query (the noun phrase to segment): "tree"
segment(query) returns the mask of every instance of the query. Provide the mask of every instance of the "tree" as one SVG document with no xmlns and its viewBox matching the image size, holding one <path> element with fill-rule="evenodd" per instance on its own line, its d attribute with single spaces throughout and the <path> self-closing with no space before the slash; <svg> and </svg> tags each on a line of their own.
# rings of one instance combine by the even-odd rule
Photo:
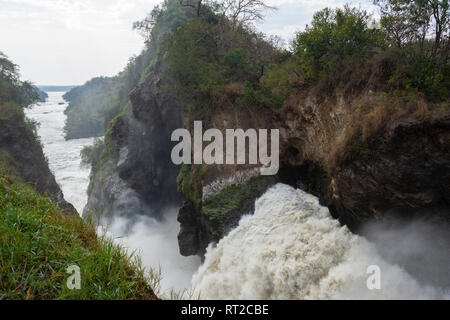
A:
<svg viewBox="0 0 450 320">
<path fill-rule="evenodd" d="M 420 45 L 421 50 L 424 51 L 424 43 L 430 35 L 433 40 L 432 52 L 431 53 L 432 57 L 436 57 L 440 48 L 443 59 L 447 59 L 448 55 L 449 27 L 450 19 L 449 0 L 374 0 L 374 3 L 380 7 L 382 17 L 381 19 L 382 25 L 388 33 L 390 37 L 399 48 L 410 42 L 417 41 Z M 434 31 L 430 33 L 430 29 L 434 29 Z"/>
<path fill-rule="evenodd" d="M 228 18 L 234 26 L 242 25 L 246 25 L 263 20 L 264 15 L 263 14 L 266 9 L 275 10 L 276 8 L 267 5 L 265 0 L 198 0 L 179 0 L 180 5 L 195 9 L 196 16 L 200 17 L 202 8 L 205 6 L 213 10 L 224 18 Z"/>
<path fill-rule="evenodd" d="M 375 0 L 375 3 L 379 5 L 382 14 L 380 22 L 382 27 L 384 28 L 387 33 L 389 40 L 393 42 L 399 49 L 416 38 L 419 30 L 419 26 L 411 22 L 411 17 L 407 14 L 401 10 L 396 7 L 391 7 L 388 2 L 386 2 L 383 0 Z"/>
<path fill-rule="evenodd" d="M 6 79 L 12 79 L 10 80 L 16 81 L 19 79 L 18 66 L 9 60 L 7 56 L 2 52 L 0 50 L 0 77 Z"/>
<path fill-rule="evenodd" d="M 187 0 L 179 0 L 180 5 L 188 7 L 194 8 L 196 12 L 196 16 L 199 17 L 201 12 L 202 4 L 202 0 L 193 0 L 195 1 Z"/>
<path fill-rule="evenodd" d="M 226 16 L 232 21 L 233 25 L 246 25 L 250 23 L 259 22 L 263 20 L 264 16 L 263 14 L 265 10 L 276 10 L 276 8 L 271 6 L 267 5 L 265 0 L 224 0 L 217 5 L 223 16 Z"/>
<path fill-rule="evenodd" d="M 10 61 L 8 57 L 2 52 L 0 52 L 0 104 L 7 103 L 13 103 L 21 107 L 25 107 L 39 100 L 39 94 L 36 87 L 34 87 L 31 83 L 26 81 L 24 82 L 20 81 L 19 69 L 17 65 Z"/>
<path fill-rule="evenodd" d="M 336 71 L 345 66 L 356 62 L 369 55 L 372 49 L 378 47 L 381 41 L 381 36 L 379 30 L 369 27 L 370 17 L 366 12 L 346 6 L 342 9 L 336 9 L 334 10 L 327 8 L 315 13 L 311 26 L 307 26 L 305 31 L 298 33 L 293 43 L 294 50 L 294 54 L 299 58 L 305 78 L 310 79 L 316 78 L 322 74 L 328 74 Z"/>
<path fill-rule="evenodd" d="M 163 13 L 159 6 L 158 5 L 154 7 L 154 8 L 143 20 L 134 22 L 133 25 L 133 30 L 137 30 L 143 37 L 145 39 L 146 43 L 150 43 L 152 39 L 152 32 L 154 27 Z"/>
</svg>

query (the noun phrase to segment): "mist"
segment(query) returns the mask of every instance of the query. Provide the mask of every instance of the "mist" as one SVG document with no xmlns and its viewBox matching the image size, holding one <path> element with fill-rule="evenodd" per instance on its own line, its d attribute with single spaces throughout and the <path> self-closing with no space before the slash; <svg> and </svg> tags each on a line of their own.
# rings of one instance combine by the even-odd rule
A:
<svg viewBox="0 0 450 320">
<path fill-rule="evenodd" d="M 205 299 L 445 299 L 450 299 L 449 250 L 450 243 L 448 224 L 420 219 L 404 221 L 391 219 L 367 223 L 361 230 L 362 236 L 354 234 L 331 216 L 328 209 L 320 205 L 318 199 L 311 195 L 284 185 L 280 184 L 270 189 L 256 201 L 255 214 L 242 217 L 238 227 L 232 231 L 216 245 L 210 245 L 202 265 L 199 257 L 184 257 L 180 255 L 177 238 L 179 227 L 177 220 L 177 208 L 165 209 L 163 221 L 144 215 L 116 216 L 107 227 L 108 233 L 118 243 L 141 256 L 143 264 L 147 269 L 160 270 L 162 277 L 157 293 L 161 297 L 170 297 L 173 289 L 181 298 L 198 297 Z M 370 290 L 367 285 L 368 267 L 376 265 L 381 271 L 381 290 Z M 118 206 L 129 213 L 133 197 L 128 195 L 125 202 Z M 143 211 L 139 210 L 132 212 L 150 213 L 146 206 Z"/>
<path fill-rule="evenodd" d="M 166 209 L 163 220 L 159 221 L 153 218 L 145 216 L 123 217 L 118 217 L 113 220 L 107 228 L 107 234 L 113 237 L 117 243 L 121 244 L 131 252 L 135 252 L 140 255 L 143 265 L 148 271 L 150 267 L 156 272 L 160 271 L 162 276 L 158 292 L 159 296 L 169 296 L 172 290 L 178 294 L 189 294 L 191 287 L 191 278 L 198 268 L 201 262 L 199 257 L 184 257 L 179 254 L 177 237 L 179 230 L 179 224 L 176 219 L 178 208 Z"/>
<path fill-rule="evenodd" d="M 379 254 L 389 263 L 398 265 L 405 269 L 407 272 L 423 285 L 428 285 L 445 288 L 450 288 L 450 232 L 449 223 L 438 218 L 428 219 L 427 220 L 421 217 L 410 220 L 395 218 L 390 218 L 380 221 L 373 221 L 368 223 L 362 228 L 361 233 L 370 240 Z"/>
</svg>

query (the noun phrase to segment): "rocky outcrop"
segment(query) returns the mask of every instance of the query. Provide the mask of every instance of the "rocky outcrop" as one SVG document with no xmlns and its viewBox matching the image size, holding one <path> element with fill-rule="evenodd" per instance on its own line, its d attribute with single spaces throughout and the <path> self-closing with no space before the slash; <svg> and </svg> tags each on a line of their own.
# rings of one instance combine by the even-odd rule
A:
<svg viewBox="0 0 450 320">
<path fill-rule="evenodd" d="M 250 178 L 243 181 L 236 179 L 236 173 L 254 170 L 252 166 L 215 166 L 187 167 L 187 177 L 176 178 L 181 169 L 173 165 L 169 155 L 174 144 L 169 141 L 172 131 L 181 127 L 191 129 L 196 115 L 181 110 L 174 99 L 163 90 L 164 82 L 156 65 L 151 75 L 130 94 L 132 104 L 124 116 L 113 121 L 106 146 L 111 152 L 111 170 L 95 179 L 90 196 L 88 208 L 104 204 L 99 211 L 107 216 L 139 212 L 145 207 L 146 213 L 158 217 L 165 206 L 177 204 L 183 199 L 178 218 L 181 228 L 178 238 L 181 254 L 186 255 L 202 255 L 209 243 L 218 241 L 237 225 L 241 216 L 253 212 L 254 201 L 274 183 L 281 182 L 300 188 L 319 197 L 323 205 L 329 206 L 332 215 L 357 233 L 363 222 L 395 214 L 410 217 L 429 208 L 428 213 L 437 212 L 445 219 L 449 219 L 449 177 L 450 167 L 449 110 L 425 101 L 420 96 L 408 102 L 368 90 L 348 95 L 342 87 L 321 97 L 314 89 L 294 92 L 282 108 L 277 110 L 237 108 L 233 105 L 232 93 L 204 119 L 204 130 L 213 127 L 225 132 L 226 128 L 280 128 L 280 155 L 281 167 L 278 175 L 258 185 L 254 192 L 246 192 Z M 138 205 L 123 205 L 120 194 L 129 190 L 135 193 Z M 230 180 L 226 187 L 204 196 L 204 190 L 210 193 L 217 180 Z"/>
<path fill-rule="evenodd" d="M 137 194 L 137 192 L 130 188 L 126 182 L 120 178 L 112 163 L 107 163 L 101 172 L 101 176 L 97 176 L 91 183 L 89 194 L 89 200 L 83 212 L 83 219 L 92 221 L 95 224 L 107 225 L 112 222 L 114 218 L 120 217 L 127 218 L 131 218 L 137 215 L 147 215 L 151 213 L 151 208 L 147 205 L 145 200 Z"/>
<path fill-rule="evenodd" d="M 304 99 L 293 99 L 280 113 L 280 119 L 287 119 L 278 125 L 284 126 L 283 147 L 284 162 L 292 181 L 298 176 L 298 186 L 320 197 L 324 205 L 329 206 L 333 215 L 356 231 L 362 223 L 371 219 L 393 214 L 411 217 L 419 209 L 445 208 L 444 219 L 449 219 L 449 198 L 448 181 L 450 169 L 449 110 L 429 102 L 424 101 L 419 97 L 407 102 L 396 99 L 381 98 L 374 92 L 367 90 L 358 95 L 335 99 L 329 98 L 319 101 L 303 96 Z M 393 109 L 389 110 L 389 105 L 396 105 Z"/>
<path fill-rule="evenodd" d="M 63 194 L 48 166 L 47 161 L 44 155 L 40 144 L 33 132 L 26 120 L 22 110 L 14 107 L 0 107 L 0 155 L 14 170 L 26 182 L 35 187 L 40 194 L 48 196 L 57 203 L 65 214 L 76 214 L 75 208 L 64 200 Z"/>
<path fill-rule="evenodd" d="M 336 203 L 338 215 L 345 222 L 351 224 L 355 221 L 362 221 L 372 217 L 380 217 L 389 212 L 398 214 L 402 216 L 411 216 L 418 211 L 423 211 L 427 209 L 431 212 L 445 208 L 443 218 L 450 220 L 449 210 L 450 202 L 450 116 L 439 120 L 420 122 L 400 121 L 389 126 L 386 131 L 375 137 L 370 141 L 371 151 L 370 157 L 343 164 L 336 172 L 333 178 L 333 195 L 332 202 Z"/>
<path fill-rule="evenodd" d="M 174 145 L 171 141 L 171 135 L 174 130 L 182 127 L 181 112 L 176 102 L 170 97 L 154 94 L 160 91 L 161 82 L 156 71 L 145 83 L 137 87 L 130 95 L 132 106 L 129 116 L 129 126 L 127 146 L 127 157 L 118 167 L 120 177 L 149 202 L 157 210 L 167 205 L 172 205 L 178 201 L 178 195 L 176 191 L 176 179 L 179 169 L 171 162 L 171 150 Z"/>
<path fill-rule="evenodd" d="M 189 200 L 185 202 L 179 211 L 178 217 L 181 227 L 178 237 L 180 252 L 184 256 L 197 255 L 204 255 L 207 247 L 211 242 L 217 242 L 225 236 L 233 229 L 237 227 L 242 216 L 248 214 L 252 214 L 255 209 L 255 200 L 265 193 L 270 187 L 280 181 L 279 176 L 261 176 L 253 177 L 240 184 L 233 184 L 223 189 L 217 193 L 205 199 L 200 207 Z"/>
<path fill-rule="evenodd" d="M 89 193 L 89 200 L 85 212 L 106 217 L 140 214 L 149 215 L 160 218 L 166 206 L 177 205 L 180 200 L 177 192 L 176 179 L 179 169 L 171 162 L 171 152 L 173 145 L 170 138 L 173 130 L 182 127 L 181 118 L 181 112 L 175 101 L 169 97 L 157 94 L 162 84 L 158 71 L 156 69 L 149 77 L 130 94 L 131 106 L 125 113 L 115 118 L 110 125 L 105 142 L 110 159 L 107 165 L 97 172 L 91 181 L 91 189 Z M 125 205 L 125 195 L 133 195 L 133 205 Z"/>
</svg>

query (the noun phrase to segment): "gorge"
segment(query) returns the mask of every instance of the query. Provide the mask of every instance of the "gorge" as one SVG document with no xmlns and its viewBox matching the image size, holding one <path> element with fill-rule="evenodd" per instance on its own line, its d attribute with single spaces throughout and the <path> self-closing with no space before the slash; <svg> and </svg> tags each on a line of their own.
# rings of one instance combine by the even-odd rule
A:
<svg viewBox="0 0 450 320">
<path fill-rule="evenodd" d="M 94 155 L 88 203 L 84 211 L 85 219 L 97 211 L 100 224 L 107 224 L 118 218 L 132 221 L 138 215 L 165 221 L 167 209 L 180 207 L 177 218 L 180 224 L 178 245 L 181 255 L 205 257 L 205 262 L 194 279 L 195 287 L 205 288 L 206 297 L 225 298 L 290 298 L 376 297 L 383 298 L 444 297 L 449 283 L 446 266 L 450 258 L 448 249 L 450 158 L 450 117 L 447 99 L 437 103 L 414 91 L 391 91 L 389 79 L 393 77 L 393 66 L 401 54 L 395 51 L 376 53 L 362 65 L 342 66 L 339 72 L 317 80 L 304 79 L 296 73 L 296 56 L 283 60 L 278 49 L 246 28 L 236 32 L 223 21 L 208 20 L 206 12 L 203 19 L 183 23 L 192 11 L 169 1 L 158 11 L 152 12 L 152 26 L 146 49 L 119 76 L 129 79 L 128 73 L 134 76 L 133 82 L 118 82 L 113 86 L 130 88 L 129 98 L 119 89 L 115 102 L 119 110 L 107 126 L 104 142 L 91 151 Z M 171 157 L 176 141 L 172 141 L 172 133 L 181 130 L 197 136 L 193 122 L 203 120 L 203 131 L 214 129 L 224 136 L 229 128 L 258 129 L 278 128 L 280 135 L 280 168 L 276 175 L 263 177 L 255 164 L 202 164 L 188 160 L 181 168 L 173 163 Z M 243 243 L 259 234 L 257 225 L 252 233 L 246 233 L 246 222 L 263 223 L 263 219 L 241 218 L 258 211 L 258 206 L 278 182 L 279 211 L 296 203 L 297 196 L 287 185 L 319 197 L 314 210 L 322 213 L 327 206 L 334 220 L 326 218 L 319 225 L 328 224 L 330 234 L 346 234 L 336 247 L 301 249 L 302 243 L 321 242 L 320 229 L 312 229 L 298 239 L 293 235 L 302 230 L 303 223 L 291 223 L 293 236 L 271 254 L 271 249 L 254 247 L 264 244 L 265 238 L 238 249 Z M 366 269 L 370 264 L 383 265 L 393 286 L 373 295 L 360 293 Z M 343 287 L 356 279 L 351 277 L 325 280 L 336 270 L 353 270 L 351 259 L 368 262 L 376 260 L 363 268 L 360 264 L 358 289 Z M 309 275 L 311 283 L 301 282 L 306 261 L 296 261 L 302 255 L 317 255 L 321 273 Z M 405 236 L 405 228 L 415 230 L 417 249 L 410 249 L 396 234 Z M 283 272 L 290 248 L 295 251 L 290 272 Z M 248 272 L 257 274 L 256 282 L 267 276 L 265 288 L 257 288 Z M 348 8 L 336 13 L 362 19 L 358 12 Z M 282 257 L 272 271 L 264 269 L 278 254 Z M 265 61 L 257 60 L 266 44 L 270 49 Z M 325 287 L 322 294 L 318 284 L 327 281 L 334 283 L 336 288 Z M 290 294 L 275 286 L 307 290 Z M 232 43 L 214 36 L 214 31 L 232 38 Z M 413 263 L 420 255 L 434 262 Z M 267 242 L 275 241 L 277 234 L 268 233 Z M 376 37 L 376 31 L 367 28 L 367 37 Z M 275 231 L 284 218 L 280 221 L 269 221 Z M 434 240 L 422 233 L 433 229 Z M 392 243 L 386 243 L 382 234 L 389 235 Z M 207 249 L 212 242 L 218 244 L 216 249 Z M 376 251 L 382 251 L 384 256 L 379 261 Z M 434 265 L 433 271 L 427 271 L 425 265 Z M 235 265 L 227 260 L 248 262 Z M 250 259 L 261 250 L 261 258 Z M 277 212 L 277 206 L 271 206 L 269 212 Z M 428 292 L 422 286 L 437 287 Z M 169 18 L 176 12 L 180 20 Z M 284 193 L 292 195 L 292 199 L 284 199 Z M 138 65 L 147 64 L 147 68 L 136 69 Z M 388 246 L 396 247 L 394 255 Z"/>
<path fill-rule="evenodd" d="M 96 77 L 65 92 L 47 92 L 47 99 L 25 110 L 22 139 L 12 123 L 19 122 L 7 108 L 0 120 L 0 154 L 22 171 L 25 178 L 44 197 L 49 197 L 69 218 L 75 216 L 89 231 L 80 232 L 81 246 L 90 243 L 83 234 L 97 234 L 101 245 L 106 238 L 107 257 L 99 260 L 106 282 L 110 281 L 109 243 L 118 244 L 118 261 L 125 259 L 124 277 L 145 291 L 137 290 L 139 297 L 221 299 L 450 299 L 450 96 L 449 31 L 431 32 L 450 18 L 448 5 L 439 20 L 428 10 L 411 10 L 391 0 L 380 1 L 380 19 L 357 7 L 325 8 L 315 13 L 309 26 L 297 32 L 289 48 L 257 30 L 252 22 L 261 21 L 266 2 L 248 1 L 256 6 L 250 14 L 224 2 L 198 1 L 196 7 L 177 0 L 166 0 L 133 26 L 144 38 L 144 48 L 114 77 Z M 414 23 L 406 35 L 396 32 L 401 15 L 409 17 L 401 23 Z M 9 191 L 10 179 L 0 172 L 4 187 Z M 119 299 L 127 295 L 118 289 L 111 296 Z M 129 272 L 127 256 L 137 260 Z M 370 277 L 378 277 L 376 286 L 369 286 Z M 10 206 L 10 190 L 4 200 Z"/>
<path fill-rule="evenodd" d="M 147 267 L 160 266 L 162 271 L 161 296 L 170 295 L 171 290 L 210 299 L 425 299 L 449 299 L 450 277 L 446 274 L 449 257 L 445 240 L 446 228 L 416 222 L 390 231 L 378 226 L 372 226 L 373 231 L 365 234 L 376 233 L 377 238 L 371 241 L 353 234 L 330 215 L 328 209 L 320 205 L 316 197 L 284 184 L 276 184 L 256 200 L 254 215 L 243 215 L 238 226 L 214 246 L 209 246 L 202 266 L 197 259 L 178 256 L 176 208 L 166 210 L 163 222 L 151 218 L 151 207 L 142 209 L 143 204 L 133 204 L 133 202 L 142 202 L 136 194 L 126 193 L 120 204 L 128 210 L 135 210 L 139 205 L 143 215 L 113 219 L 106 232 L 127 248 L 138 251 Z M 50 97 L 45 104 L 39 104 L 28 110 L 26 115 L 40 123 L 39 131 L 50 166 L 68 201 L 74 204 L 78 210 L 86 204 L 88 198 L 84 196 L 88 183 L 88 168 L 80 168 L 81 160 L 79 153 L 82 146 L 92 144 L 93 139 L 63 140 L 64 108 L 60 104 L 62 93 L 49 93 Z M 371 290 L 366 289 L 367 267 L 374 265 L 381 267 L 381 290 Z M 420 255 L 434 266 L 434 275 L 429 277 L 410 259 L 411 250 Z M 396 243 L 396 251 L 384 248 L 383 237 Z M 414 238 L 403 244 L 405 233 L 413 232 Z M 432 230 L 434 235 L 433 242 L 423 236 Z M 412 268 L 410 274 L 404 269 Z M 439 282 L 434 281 L 438 274 Z M 444 243 L 435 243 L 438 239 Z"/>
</svg>

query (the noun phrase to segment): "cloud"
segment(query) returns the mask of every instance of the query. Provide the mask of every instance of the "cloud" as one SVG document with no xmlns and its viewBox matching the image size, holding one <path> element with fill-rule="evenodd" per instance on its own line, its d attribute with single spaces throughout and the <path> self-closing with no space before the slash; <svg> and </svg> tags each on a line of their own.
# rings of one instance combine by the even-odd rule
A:
<svg viewBox="0 0 450 320">
<path fill-rule="evenodd" d="M 0 28 L 1 48 L 13 61 L 21 66 L 23 78 L 39 84 L 80 84 L 95 76 L 105 75 L 110 76 L 117 74 L 126 64 L 130 56 L 139 53 L 143 46 L 143 41 L 131 28 L 133 22 L 144 17 L 160 0 L 137 0 L 133 1 L 117 0 L 0 0 Z"/>
<path fill-rule="evenodd" d="M 80 84 L 95 76 L 111 76 L 117 74 L 126 64 L 130 56 L 139 53 L 143 46 L 143 41 L 131 28 L 133 22 L 143 18 L 157 4 L 163 0 L 0 0 L 0 29 L 1 49 L 16 63 L 20 65 L 24 78 L 40 84 Z M 281 36 L 287 43 L 294 38 L 296 32 L 303 29 L 312 19 L 314 12 L 325 7 L 343 6 L 348 0 L 268 0 L 269 5 L 277 6 L 279 10 L 267 13 L 266 20 L 256 27 L 265 33 Z M 371 8 L 371 0 L 352 0 L 350 4 L 366 8 Z"/>
<path fill-rule="evenodd" d="M 314 13 L 326 7 L 333 8 L 342 7 L 346 4 L 364 9 L 371 13 L 375 13 L 375 8 L 372 4 L 372 0 L 313 0 L 269 0 L 268 4 L 277 8 L 277 10 L 273 12 L 268 12 L 264 21 L 259 27 L 263 32 L 273 35 L 277 35 L 281 37 L 286 41 L 290 42 L 294 37 L 296 32 L 303 30 L 312 20 Z"/>
</svg>

